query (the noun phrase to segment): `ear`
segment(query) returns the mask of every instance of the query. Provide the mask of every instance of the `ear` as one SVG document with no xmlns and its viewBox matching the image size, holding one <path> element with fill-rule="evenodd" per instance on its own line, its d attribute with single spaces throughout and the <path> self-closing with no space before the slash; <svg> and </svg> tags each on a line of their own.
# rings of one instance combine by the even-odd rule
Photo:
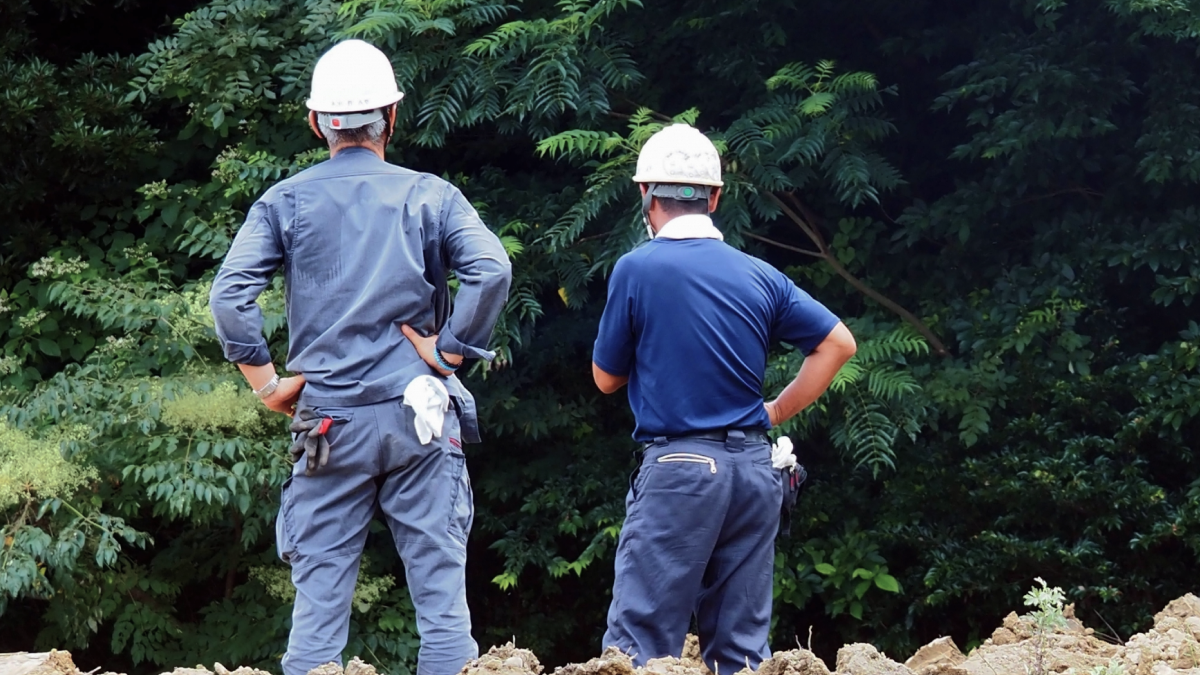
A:
<svg viewBox="0 0 1200 675">
<path fill-rule="evenodd" d="M 715 212 L 717 208 L 721 194 L 721 188 L 717 187 L 710 195 L 708 202 L 708 207 L 709 213 Z"/>
<path fill-rule="evenodd" d="M 642 183 L 639 183 L 639 188 L 641 196 L 643 197 L 645 196 L 647 192 L 647 188 L 646 184 Z"/>
<path fill-rule="evenodd" d="M 385 118 L 387 122 L 384 144 L 387 145 L 393 137 L 395 132 L 395 123 L 398 107 L 398 103 L 392 103 L 385 113 Z"/>
<path fill-rule="evenodd" d="M 317 137 L 322 140 L 326 140 L 321 132 L 317 122 L 317 113 L 314 111 L 309 111 L 308 118 L 309 126 Z"/>
</svg>

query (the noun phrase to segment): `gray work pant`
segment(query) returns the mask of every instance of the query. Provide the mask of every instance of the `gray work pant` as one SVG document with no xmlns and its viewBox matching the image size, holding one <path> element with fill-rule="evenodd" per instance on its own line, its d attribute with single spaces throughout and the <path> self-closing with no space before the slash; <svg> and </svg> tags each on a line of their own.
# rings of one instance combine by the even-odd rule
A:
<svg viewBox="0 0 1200 675">
<path fill-rule="evenodd" d="M 417 675 L 456 675 L 467 661 L 477 657 L 465 592 L 466 541 L 474 515 L 472 493 L 461 445 L 460 424 L 452 409 L 446 416 L 442 436 L 422 446 L 415 435 L 413 411 L 398 399 L 372 405 L 351 407 L 311 406 L 322 416 L 336 420 L 326 435 L 332 447 L 327 465 L 312 476 L 305 476 L 303 458 L 283 485 L 276 531 L 280 558 L 291 565 L 296 596 L 287 651 L 282 661 L 284 675 L 305 675 L 310 669 L 328 662 L 341 663 L 341 653 L 347 642 L 351 604 L 368 527 L 378 504 L 384 514 L 405 567 L 407 583 L 415 608 L 421 639 Z"/>
</svg>

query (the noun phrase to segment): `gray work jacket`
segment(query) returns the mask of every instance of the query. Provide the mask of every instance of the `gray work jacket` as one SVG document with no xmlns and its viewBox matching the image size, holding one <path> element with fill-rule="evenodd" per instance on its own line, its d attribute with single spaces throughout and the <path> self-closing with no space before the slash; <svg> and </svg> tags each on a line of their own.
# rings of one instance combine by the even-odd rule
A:
<svg viewBox="0 0 1200 675">
<path fill-rule="evenodd" d="M 512 267 L 498 238 L 487 228 L 461 192 L 442 179 L 386 163 L 367 148 L 351 148 L 270 188 L 251 208 L 214 281 L 209 300 L 217 334 L 227 359 L 239 364 L 262 365 L 272 361 L 262 331 L 262 315 L 256 300 L 276 270 L 283 268 L 290 342 L 286 368 L 306 377 L 304 400 L 315 405 L 364 405 L 400 397 L 408 383 L 419 374 L 435 374 L 400 331 L 403 323 L 426 335 L 435 332 L 434 286 L 425 276 L 426 259 L 437 254 L 460 282 L 451 315 L 440 331 L 438 345 L 442 352 L 490 360 L 495 354 L 485 350 L 495 323 L 506 302 Z M 445 382 L 462 411 L 464 440 L 477 440 L 473 399 L 455 376 Z"/>
</svg>

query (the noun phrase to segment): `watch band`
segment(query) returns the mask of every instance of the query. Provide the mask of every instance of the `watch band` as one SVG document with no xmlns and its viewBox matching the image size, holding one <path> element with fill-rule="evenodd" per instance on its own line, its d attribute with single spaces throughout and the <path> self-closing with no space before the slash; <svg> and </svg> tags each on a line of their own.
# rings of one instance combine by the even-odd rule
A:
<svg viewBox="0 0 1200 675">
<path fill-rule="evenodd" d="M 279 374 L 275 374 L 262 388 L 253 391 L 254 395 L 260 399 L 260 400 L 270 396 L 277 388 L 280 382 Z"/>
</svg>

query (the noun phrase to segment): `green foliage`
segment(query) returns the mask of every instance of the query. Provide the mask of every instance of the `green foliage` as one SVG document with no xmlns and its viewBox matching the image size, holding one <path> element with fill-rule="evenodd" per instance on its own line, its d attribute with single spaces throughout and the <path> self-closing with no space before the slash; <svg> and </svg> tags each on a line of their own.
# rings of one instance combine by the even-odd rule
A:
<svg viewBox="0 0 1200 675">
<path fill-rule="evenodd" d="M 879 552 L 879 547 L 854 522 L 847 524 L 845 533 L 830 540 L 811 539 L 802 545 L 803 554 L 799 562 L 782 551 L 777 552 L 775 566 L 775 600 L 802 609 L 814 596 L 823 595 L 826 599 L 826 611 L 833 618 L 845 613 L 857 620 L 862 620 L 867 600 L 866 595 L 874 589 L 890 593 L 901 593 L 899 581 L 888 572 L 888 565 Z"/>
<path fill-rule="evenodd" d="M 87 430 L 56 430 L 55 436 L 45 439 L 34 439 L 0 421 L 0 508 L 9 509 L 17 505 L 28 509 L 41 500 L 50 500 L 73 493 L 86 483 L 97 478 L 94 469 L 69 462 L 63 458 L 59 450 L 60 441 L 72 435 L 79 436 Z"/>
</svg>

